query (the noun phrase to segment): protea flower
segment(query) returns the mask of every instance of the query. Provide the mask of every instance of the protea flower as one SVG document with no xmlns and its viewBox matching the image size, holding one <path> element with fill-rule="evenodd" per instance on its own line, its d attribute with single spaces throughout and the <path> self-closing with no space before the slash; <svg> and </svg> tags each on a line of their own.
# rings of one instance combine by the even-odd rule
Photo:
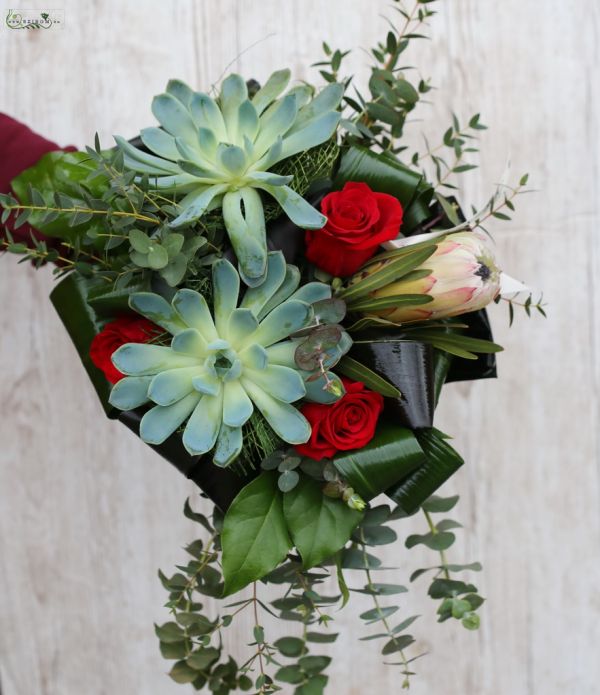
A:
<svg viewBox="0 0 600 695">
<path fill-rule="evenodd" d="M 287 86 L 290 78 L 289 69 L 274 73 L 250 100 L 245 80 L 235 73 L 223 80 L 219 97 L 215 100 L 205 93 L 195 92 L 183 82 L 173 80 L 168 83 L 166 92 L 154 97 L 151 110 L 163 128 L 152 127 L 141 130 L 143 144 L 154 154 L 141 151 L 120 137 L 114 138 L 124 154 L 124 164 L 132 170 L 149 176 L 152 185 L 162 191 L 182 196 L 178 203 L 181 213 L 170 225 L 175 228 L 195 222 L 208 210 L 222 206 L 224 222 L 239 263 L 242 278 L 250 286 L 258 286 L 265 278 L 267 253 L 264 212 L 259 190 L 266 192 L 275 199 L 295 224 L 306 229 L 321 229 L 327 219 L 287 185 L 293 177 L 274 174 L 270 170 L 276 163 L 327 141 L 334 133 L 340 118 L 337 109 L 344 89 L 338 84 L 330 84 L 313 99 L 309 87 L 299 86 L 280 96 Z"/>
<path fill-rule="evenodd" d="M 240 278 L 232 263 L 222 258 L 213 264 L 214 310 L 212 314 L 203 296 L 192 289 L 179 289 L 170 305 L 161 295 L 145 292 L 133 294 L 129 300 L 132 308 L 173 335 L 170 346 L 130 343 L 122 346 L 112 355 L 113 362 L 119 371 L 129 376 L 116 383 L 109 400 L 118 409 L 129 410 L 151 402 L 155 404 L 141 419 L 140 436 L 147 443 L 159 445 L 187 420 L 183 435 L 183 443 L 192 456 L 207 453 L 215 447 L 214 462 L 226 466 L 240 454 L 243 442 L 242 428 L 257 407 L 279 438 L 291 444 L 305 443 L 312 433 L 309 423 L 292 403 L 304 397 L 329 403 L 338 396 L 322 389 L 323 381 L 340 380 L 328 371 L 316 376 L 297 367 L 295 359 L 297 346 L 306 338 L 289 339 L 293 334 L 315 324 L 315 314 L 312 304 L 332 297 L 329 285 L 313 282 L 298 289 L 300 274 L 295 266 L 287 266 L 281 252 L 269 253 L 267 278 L 261 287 L 247 290 L 238 309 Z M 344 332 L 340 339 L 339 358 L 352 344 Z"/>
<path fill-rule="evenodd" d="M 481 309 L 494 300 L 500 290 L 500 270 L 483 234 L 471 231 L 454 233 L 442 238 L 433 254 L 405 278 L 376 290 L 370 296 L 374 299 L 404 295 L 429 295 L 433 300 L 425 304 L 414 306 L 408 305 L 368 312 L 385 318 L 396 323 L 402 323 L 419 320 L 447 318 Z M 388 261 L 383 261 L 366 267 L 356 278 L 370 274 Z M 425 269 L 431 272 L 424 276 Z"/>
</svg>

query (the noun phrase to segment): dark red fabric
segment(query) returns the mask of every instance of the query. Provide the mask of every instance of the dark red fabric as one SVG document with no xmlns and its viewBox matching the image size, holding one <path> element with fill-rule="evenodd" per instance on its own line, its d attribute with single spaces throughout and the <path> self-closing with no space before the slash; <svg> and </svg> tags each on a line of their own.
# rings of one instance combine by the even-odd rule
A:
<svg viewBox="0 0 600 695">
<path fill-rule="evenodd" d="M 73 151 L 77 148 L 72 147 L 60 148 L 59 145 L 33 132 L 29 127 L 5 114 L 0 113 L 0 192 L 7 193 L 11 192 L 10 182 L 21 172 L 37 163 L 42 156 L 48 152 L 64 149 L 64 151 Z M 14 231 L 10 218 L 6 226 L 11 232 L 16 241 L 20 241 L 27 244 L 30 240 L 30 235 L 32 231 L 36 238 L 46 240 L 51 247 L 56 240 L 45 237 L 41 232 L 34 230 L 26 223 Z M 3 228 L 0 226 L 0 235 L 2 235 Z"/>
</svg>

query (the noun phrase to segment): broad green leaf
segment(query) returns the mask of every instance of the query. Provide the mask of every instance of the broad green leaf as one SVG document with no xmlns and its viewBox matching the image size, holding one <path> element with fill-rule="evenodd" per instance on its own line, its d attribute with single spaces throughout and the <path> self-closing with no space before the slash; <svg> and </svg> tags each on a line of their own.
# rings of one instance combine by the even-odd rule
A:
<svg viewBox="0 0 600 695">
<path fill-rule="evenodd" d="M 283 505 L 285 520 L 293 541 L 302 558 L 304 567 L 309 568 L 319 564 L 343 547 L 362 518 L 362 513 L 352 510 L 340 500 L 333 499 L 324 495 L 318 483 L 304 476 L 293 490 L 284 495 Z"/>
<path fill-rule="evenodd" d="M 224 596 L 230 595 L 264 576 L 282 562 L 292 545 L 289 537 L 283 512 L 282 494 L 277 487 L 277 474 L 270 472 L 264 472 L 242 489 L 232 503 L 225 516 L 222 535 L 224 588 Z"/>
</svg>

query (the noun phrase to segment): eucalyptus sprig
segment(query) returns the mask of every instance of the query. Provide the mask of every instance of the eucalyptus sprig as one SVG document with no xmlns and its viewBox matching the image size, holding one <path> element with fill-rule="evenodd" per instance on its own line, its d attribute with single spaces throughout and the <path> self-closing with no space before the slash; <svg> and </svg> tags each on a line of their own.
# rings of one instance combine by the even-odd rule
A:
<svg viewBox="0 0 600 695">
<path fill-rule="evenodd" d="M 400 60 L 412 40 L 428 38 L 421 31 L 428 21 L 436 12 L 429 7 L 437 0 L 417 0 L 410 7 L 402 0 L 395 0 L 394 8 L 402 17 L 401 27 L 397 27 L 392 23 L 384 41 L 379 42 L 369 51 L 376 62 L 372 65 L 368 96 L 355 89 L 355 97 L 346 96 L 345 102 L 354 113 L 347 128 L 350 142 L 357 141 L 364 146 L 373 147 L 396 154 L 404 150 L 405 146 L 399 146 L 395 143 L 403 134 L 407 117 L 415 108 L 423 96 L 432 89 L 430 82 L 422 78 L 412 81 L 408 78 L 408 73 L 412 68 L 400 65 Z"/>
<path fill-rule="evenodd" d="M 424 135 L 425 151 L 412 153 L 411 162 L 413 166 L 421 168 L 426 177 L 428 173 L 427 162 L 432 164 L 434 179 L 434 187 L 455 190 L 459 188 L 448 180 L 451 176 L 461 174 L 475 169 L 479 166 L 474 163 L 465 162 L 465 155 L 478 153 L 477 140 L 477 132 L 488 129 L 480 120 L 480 114 L 473 115 L 469 120 L 467 126 L 462 126 L 457 116 L 453 113 L 451 124 L 444 133 L 442 141 L 439 145 L 432 147 Z M 447 158 L 449 153 L 451 159 Z"/>
<path fill-rule="evenodd" d="M 459 500 L 459 495 L 445 498 L 433 495 L 421 507 L 427 522 L 428 530 L 425 534 L 413 534 L 407 538 L 405 544 L 408 549 L 420 544 L 439 553 L 440 562 L 435 566 L 419 569 L 412 573 L 410 580 L 412 582 L 425 573 L 433 571 L 434 575 L 428 591 L 430 597 L 442 601 L 438 609 L 438 621 L 443 622 L 451 618 L 461 621 L 462 625 L 469 630 L 479 629 L 480 618 L 476 611 L 484 602 L 475 585 L 453 578 L 452 574 L 465 571 L 481 571 L 482 567 L 480 563 L 460 564 L 449 563 L 446 552 L 454 543 L 456 538 L 453 530 L 462 527 L 460 523 L 448 518 L 435 522 L 432 515 L 440 513 L 446 513 L 453 509 Z"/>
<path fill-rule="evenodd" d="M 536 301 L 533 298 L 533 293 L 528 294 L 523 302 L 517 298 L 521 296 L 521 292 L 510 297 L 500 296 L 496 299 L 496 303 L 503 301 L 507 303 L 509 312 L 509 326 L 512 326 L 515 316 L 515 307 L 522 309 L 530 319 L 533 311 L 541 314 L 544 318 L 548 317 L 544 308 L 546 305 L 543 300 L 543 292 Z"/>
</svg>

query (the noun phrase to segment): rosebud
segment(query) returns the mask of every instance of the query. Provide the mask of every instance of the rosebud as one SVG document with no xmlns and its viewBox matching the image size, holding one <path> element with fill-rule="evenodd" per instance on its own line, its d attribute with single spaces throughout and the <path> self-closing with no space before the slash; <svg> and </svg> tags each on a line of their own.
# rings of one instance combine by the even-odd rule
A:
<svg viewBox="0 0 600 695">
<path fill-rule="evenodd" d="M 431 270 L 430 274 L 423 278 L 399 280 L 375 291 L 371 294 L 371 298 L 381 298 L 390 296 L 412 294 L 427 294 L 434 300 L 424 305 L 399 307 L 368 312 L 398 323 L 420 320 L 451 317 L 481 309 L 495 299 L 500 290 L 500 270 L 496 264 L 494 256 L 483 234 L 468 231 L 451 234 L 440 241 L 434 254 L 415 270 Z M 365 269 L 367 273 L 382 266 L 378 264 Z"/>
</svg>

